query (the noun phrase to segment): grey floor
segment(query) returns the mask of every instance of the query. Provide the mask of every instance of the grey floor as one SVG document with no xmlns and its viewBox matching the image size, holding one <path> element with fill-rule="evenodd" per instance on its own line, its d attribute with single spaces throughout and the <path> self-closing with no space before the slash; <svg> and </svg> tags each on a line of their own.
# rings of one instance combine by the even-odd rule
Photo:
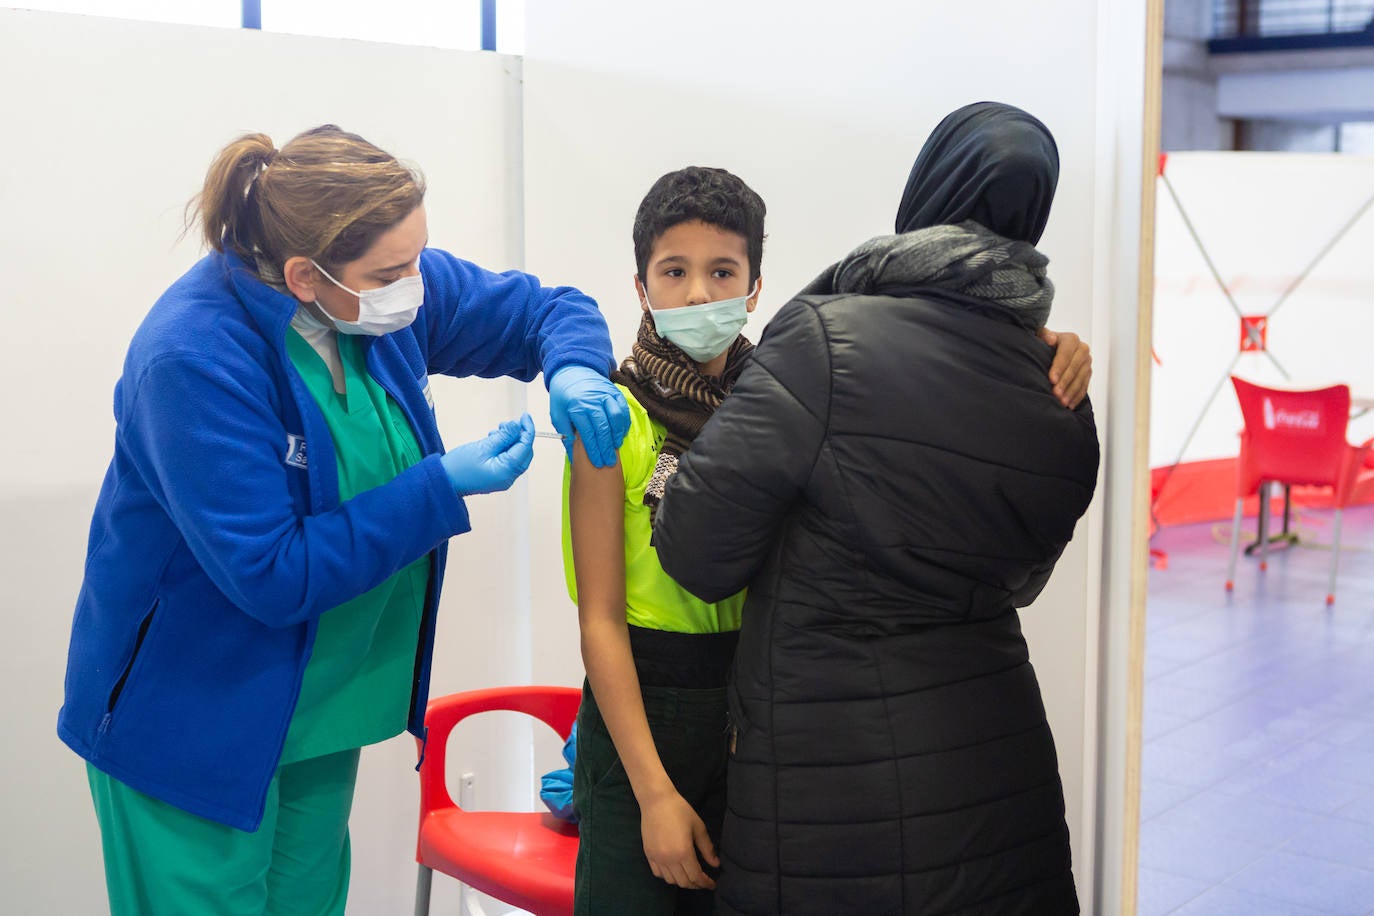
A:
<svg viewBox="0 0 1374 916">
<path fill-rule="evenodd" d="M 1374 506 L 1347 510 L 1335 607 L 1324 607 L 1332 514 L 1322 511 L 1303 513 L 1297 524 L 1306 544 L 1271 555 L 1269 570 L 1260 573 L 1257 560 L 1241 557 L 1233 596 L 1224 592 L 1228 524 L 1184 526 L 1160 531 L 1151 544 L 1168 552 L 1167 569 L 1151 569 L 1148 597 L 1139 910 L 1141 916 L 1168 914 L 1374 914 Z"/>
</svg>

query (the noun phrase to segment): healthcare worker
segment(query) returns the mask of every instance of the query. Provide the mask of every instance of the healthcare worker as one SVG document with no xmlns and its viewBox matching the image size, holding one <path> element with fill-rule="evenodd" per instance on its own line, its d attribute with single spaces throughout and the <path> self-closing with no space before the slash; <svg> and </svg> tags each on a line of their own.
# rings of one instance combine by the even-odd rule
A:
<svg viewBox="0 0 1374 916">
<path fill-rule="evenodd" d="M 572 288 L 542 288 L 535 277 L 514 271 L 495 274 L 428 246 L 422 176 L 363 139 L 329 125 L 307 131 L 278 151 L 264 134 L 244 135 L 218 154 L 192 207 L 212 251 L 160 296 L 132 340 L 114 398 L 115 448 L 92 519 L 83 584 L 74 617 L 59 736 L 86 761 L 103 847 L 112 914 L 343 914 L 349 875 L 348 821 L 361 747 L 409 731 L 421 738 L 447 540 L 470 529 L 464 497 L 506 489 L 530 464 L 534 429 L 528 414 L 480 439 L 445 452 L 433 412 L 428 375 L 546 377 L 554 425 L 570 444 L 575 433 L 598 465 L 612 464 L 629 422 L 624 399 L 606 377 L 613 361 L 606 326 L 594 301 Z"/>
</svg>

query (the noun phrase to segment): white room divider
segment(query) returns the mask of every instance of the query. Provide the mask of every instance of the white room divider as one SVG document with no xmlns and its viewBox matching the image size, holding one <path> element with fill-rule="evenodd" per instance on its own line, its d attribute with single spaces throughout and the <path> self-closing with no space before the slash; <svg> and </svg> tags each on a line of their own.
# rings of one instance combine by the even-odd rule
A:
<svg viewBox="0 0 1374 916">
<path fill-rule="evenodd" d="M 7 728 L 0 750 L 0 820 L 5 826 L 0 865 L 1 910 L 16 913 L 99 913 L 104 905 L 99 846 L 83 765 L 55 736 L 66 649 L 91 510 L 112 446 L 111 394 L 128 340 L 152 301 L 201 253 L 195 235 L 179 241 L 183 206 L 201 183 L 212 156 L 239 132 L 266 131 L 280 146 L 297 132 L 330 121 L 420 166 L 430 182 L 427 205 L 432 243 L 495 270 L 521 266 L 519 59 L 504 56 L 262 33 L 0 10 L 0 215 L 0 299 L 10 344 L 0 375 L 7 399 L 0 493 L 0 604 L 10 625 L 5 664 L 0 667 Z M 434 665 L 433 692 L 529 680 L 528 591 L 517 586 L 525 566 L 525 496 L 519 491 L 470 500 L 474 531 L 453 542 Z M 353 913 L 406 912 L 414 885 L 414 844 L 418 799 L 412 741 L 398 738 L 364 754 L 353 822 Z M 512 720 L 464 728 L 455 771 L 475 772 L 478 803 L 531 803 L 529 728 Z M 524 385 L 509 381 L 435 380 L 440 425 L 450 444 L 476 437 L 523 409 Z M 435 882 L 436 908 L 456 892 L 450 882 Z M 562 460 L 554 446 L 537 459 L 550 465 Z"/>
</svg>

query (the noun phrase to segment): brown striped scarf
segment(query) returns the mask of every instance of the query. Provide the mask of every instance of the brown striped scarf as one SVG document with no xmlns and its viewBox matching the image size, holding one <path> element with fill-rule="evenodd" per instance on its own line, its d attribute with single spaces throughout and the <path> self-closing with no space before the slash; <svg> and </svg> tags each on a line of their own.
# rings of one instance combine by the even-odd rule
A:
<svg viewBox="0 0 1374 916">
<path fill-rule="evenodd" d="M 677 469 L 679 457 L 687 452 L 696 436 L 732 388 L 747 363 L 754 345 L 741 334 L 731 345 L 721 377 L 717 379 L 702 375 L 696 362 L 675 345 L 658 335 L 650 315 L 645 313 L 631 354 L 611 376 L 612 380 L 628 388 L 650 417 L 664 425 L 666 434 L 643 500 L 653 514 L 661 500 L 667 483 Z"/>
</svg>

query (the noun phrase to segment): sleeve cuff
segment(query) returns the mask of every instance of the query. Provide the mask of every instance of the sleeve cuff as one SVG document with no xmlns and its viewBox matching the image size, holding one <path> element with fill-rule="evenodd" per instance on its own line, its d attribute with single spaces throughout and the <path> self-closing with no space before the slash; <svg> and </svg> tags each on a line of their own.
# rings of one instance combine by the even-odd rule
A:
<svg viewBox="0 0 1374 916">
<path fill-rule="evenodd" d="M 443 537 L 451 537 L 471 530 L 469 515 L 464 500 L 457 495 L 448 479 L 438 455 L 431 455 L 422 462 L 427 478 L 427 485 L 435 505 L 439 506 L 444 531 Z"/>
<path fill-rule="evenodd" d="M 587 349 L 588 350 L 573 350 L 562 352 L 550 357 L 543 365 L 542 371 L 546 390 L 548 389 L 552 377 L 562 368 L 572 365 L 577 365 L 589 368 L 608 378 L 615 364 L 603 351 Z"/>
</svg>

